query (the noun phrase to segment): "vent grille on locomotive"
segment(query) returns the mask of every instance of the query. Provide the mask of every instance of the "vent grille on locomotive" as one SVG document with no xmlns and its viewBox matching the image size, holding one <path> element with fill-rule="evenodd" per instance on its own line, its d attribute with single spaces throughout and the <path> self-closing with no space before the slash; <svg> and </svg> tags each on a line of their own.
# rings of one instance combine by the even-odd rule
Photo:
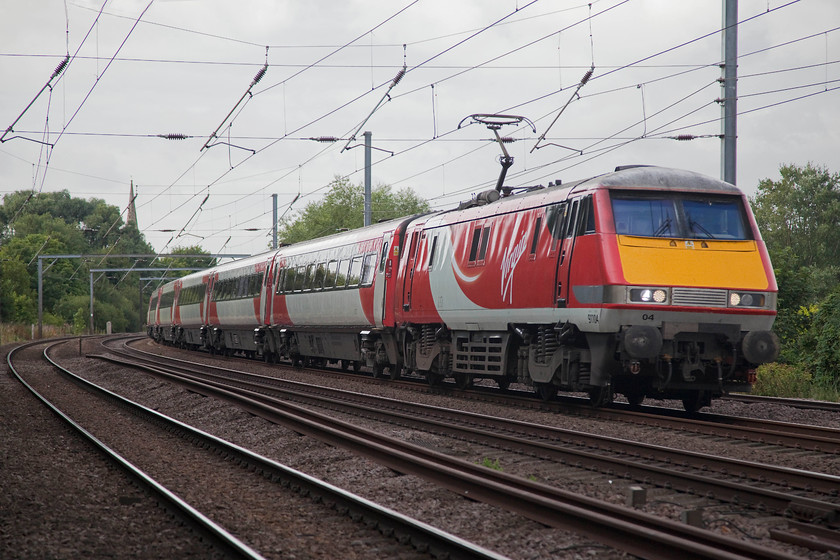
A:
<svg viewBox="0 0 840 560">
<path fill-rule="evenodd" d="M 672 289 L 672 304 L 678 306 L 726 307 L 728 295 L 727 290 L 715 289 L 683 288 L 677 288 Z"/>
</svg>

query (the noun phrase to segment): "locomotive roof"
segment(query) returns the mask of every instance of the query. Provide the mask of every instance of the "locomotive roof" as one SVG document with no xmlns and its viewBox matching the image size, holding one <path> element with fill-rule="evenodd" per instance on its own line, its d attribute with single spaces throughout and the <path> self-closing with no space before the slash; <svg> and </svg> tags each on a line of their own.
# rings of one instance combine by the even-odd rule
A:
<svg viewBox="0 0 840 560">
<path fill-rule="evenodd" d="M 716 192 L 727 194 L 741 194 L 740 190 L 734 185 L 712 177 L 691 171 L 657 166 L 633 166 L 625 168 L 618 168 L 613 172 L 586 180 L 576 185 L 580 187 L 597 186 L 624 188 L 655 189 L 669 189 L 693 191 Z"/>
<path fill-rule="evenodd" d="M 516 211 L 530 207 L 555 203 L 566 199 L 572 194 L 600 188 L 615 189 L 666 190 L 742 195 L 741 191 L 732 184 L 692 171 L 654 166 L 629 166 L 616 168 L 616 171 L 567 183 L 535 188 L 527 192 L 501 198 L 493 202 L 477 204 L 464 208 L 456 208 L 438 213 L 435 223 L 440 224 L 455 221 L 475 219 L 483 215 Z"/>
</svg>

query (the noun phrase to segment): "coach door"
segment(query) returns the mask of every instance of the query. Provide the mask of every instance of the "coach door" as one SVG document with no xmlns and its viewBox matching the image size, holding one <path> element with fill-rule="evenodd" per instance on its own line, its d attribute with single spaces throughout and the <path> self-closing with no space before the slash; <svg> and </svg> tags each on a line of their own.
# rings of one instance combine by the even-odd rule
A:
<svg viewBox="0 0 840 560">
<path fill-rule="evenodd" d="M 410 235 L 410 241 L 408 247 L 408 252 L 406 262 L 406 267 L 404 271 L 403 284 L 403 311 L 409 311 L 411 308 L 413 281 L 415 272 L 414 268 L 422 231 L 422 223 L 414 228 Z"/>
<path fill-rule="evenodd" d="M 387 291 L 386 287 L 391 283 L 391 279 L 393 268 L 393 261 L 391 257 L 392 243 L 395 237 L 393 230 L 383 234 L 381 249 L 377 265 L 374 286 L 374 300 L 373 298 L 375 323 L 377 327 L 382 327 L 388 322 L 387 317 Z"/>
</svg>

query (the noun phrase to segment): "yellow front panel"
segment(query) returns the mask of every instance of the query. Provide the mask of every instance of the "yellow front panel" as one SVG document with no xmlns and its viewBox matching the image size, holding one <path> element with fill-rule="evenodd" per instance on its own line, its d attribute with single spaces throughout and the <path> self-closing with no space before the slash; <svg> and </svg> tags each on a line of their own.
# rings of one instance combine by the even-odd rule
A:
<svg viewBox="0 0 840 560">
<path fill-rule="evenodd" d="M 767 290 L 768 283 L 761 257 L 754 241 L 689 240 L 683 239 L 653 238 L 618 235 L 618 246 L 624 275 L 628 284 L 639 285 L 682 286 L 732 288 L 759 290 Z"/>
</svg>

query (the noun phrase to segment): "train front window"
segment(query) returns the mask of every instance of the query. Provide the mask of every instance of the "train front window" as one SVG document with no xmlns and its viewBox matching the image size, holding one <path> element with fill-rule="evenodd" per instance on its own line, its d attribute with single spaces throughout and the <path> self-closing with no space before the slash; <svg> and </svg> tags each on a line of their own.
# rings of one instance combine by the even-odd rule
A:
<svg viewBox="0 0 840 560">
<path fill-rule="evenodd" d="M 740 240 L 751 239 L 741 199 L 737 197 L 718 196 L 678 195 L 662 196 L 657 193 L 619 193 L 615 192 L 611 195 L 616 234 L 646 237 L 661 237 L 691 239 Z"/>
<path fill-rule="evenodd" d="M 722 239 L 747 239 L 746 228 L 741 211 L 740 199 L 733 200 L 683 200 L 683 207 L 685 212 L 687 225 L 691 236 L 697 238 Z"/>
<path fill-rule="evenodd" d="M 673 200 L 667 199 L 641 198 L 614 198 L 612 202 L 613 212 L 615 219 L 616 233 L 628 235 L 651 237 L 678 237 L 677 230 L 676 214 Z"/>
</svg>

